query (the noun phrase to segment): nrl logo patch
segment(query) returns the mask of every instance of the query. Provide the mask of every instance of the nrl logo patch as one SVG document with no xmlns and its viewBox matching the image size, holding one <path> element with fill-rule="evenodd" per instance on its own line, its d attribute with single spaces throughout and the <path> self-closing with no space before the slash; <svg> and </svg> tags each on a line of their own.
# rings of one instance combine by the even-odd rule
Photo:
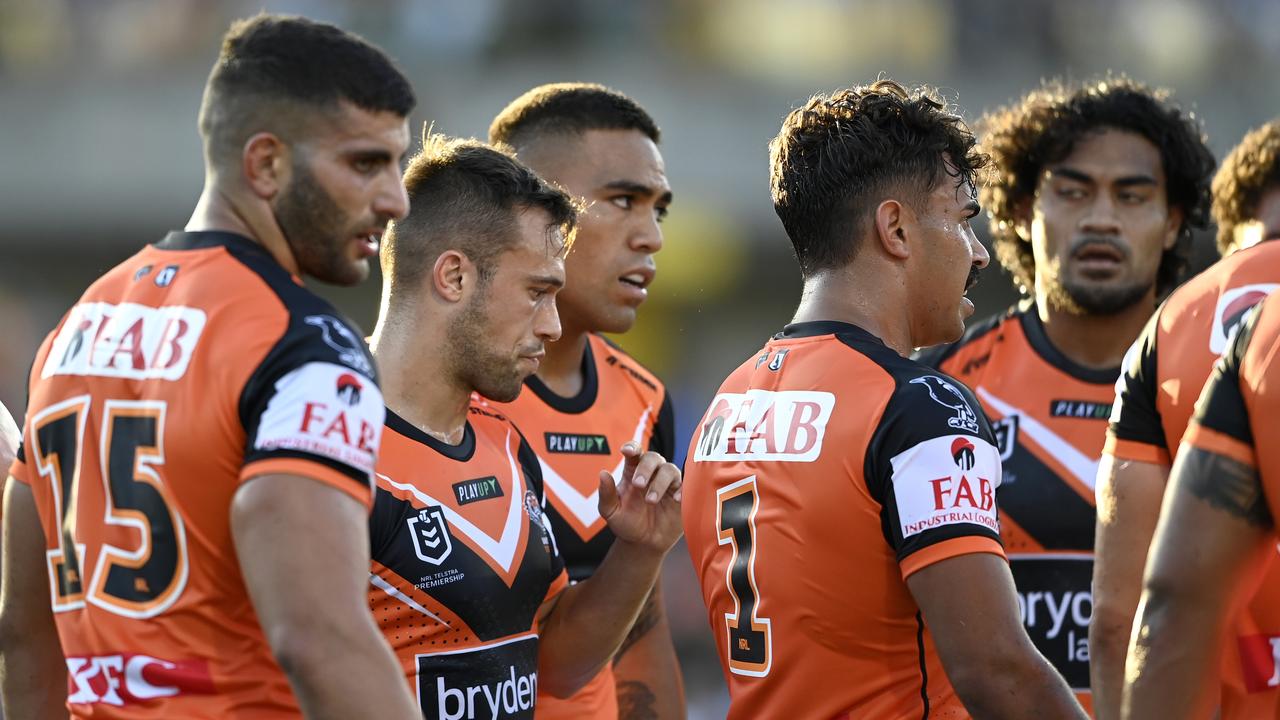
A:
<svg viewBox="0 0 1280 720">
<path fill-rule="evenodd" d="M 937 376 L 929 375 L 911 379 L 909 383 L 921 385 L 927 390 L 931 398 L 939 404 L 955 412 L 955 416 L 948 419 L 948 425 L 953 428 L 967 431 L 974 434 L 978 434 L 979 428 L 977 417 L 959 389 L 949 381 Z"/>
<path fill-rule="evenodd" d="M 451 553 L 452 548 L 447 526 L 442 510 L 438 506 L 421 509 L 416 516 L 409 518 L 407 522 L 415 553 L 422 560 L 433 565 L 440 566 Z"/>
</svg>

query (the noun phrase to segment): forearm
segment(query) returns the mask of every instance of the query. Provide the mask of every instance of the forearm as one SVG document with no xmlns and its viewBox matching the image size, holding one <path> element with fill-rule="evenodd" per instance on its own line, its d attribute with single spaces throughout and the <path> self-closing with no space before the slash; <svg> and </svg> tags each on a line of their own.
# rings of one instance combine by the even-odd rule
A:
<svg viewBox="0 0 1280 720">
<path fill-rule="evenodd" d="M 1217 659 L 1225 609 L 1221 601 L 1211 593 L 1178 593 L 1157 587 L 1149 590 L 1142 603 L 1135 632 L 1127 654 L 1122 717 L 1134 720 L 1152 718 L 1166 719 L 1207 717 L 1211 709 L 1213 694 L 1204 692 L 1216 678 Z"/>
<path fill-rule="evenodd" d="M 615 541 L 605 558 L 591 578 L 566 589 L 540 629 L 539 668 L 539 685 L 556 697 L 567 697 L 585 685 L 613 656 L 634 624 L 658 574 L 664 554 L 620 539 Z"/>
<path fill-rule="evenodd" d="M 54 637 L 52 647 L 29 636 L 18 639 L 6 633 L 0 647 L 0 695 L 3 699 L 4 717 L 40 720 L 64 719 L 68 717 L 66 709 L 67 673 L 65 661 Z"/>
<path fill-rule="evenodd" d="M 277 654 L 307 720 L 337 720 L 356 717 L 412 718 L 419 714 L 409 701 L 404 673 L 371 619 L 359 622 L 346 621 L 326 627 L 319 622 L 297 641 L 279 649 Z"/>
<path fill-rule="evenodd" d="M 1016 720 L 1030 718 L 1041 720 L 1087 720 L 1088 717 L 1061 676 L 1027 641 L 1026 651 L 1017 656 L 974 662 L 962 676 L 953 679 L 953 684 L 966 708 L 975 720 Z"/>
<path fill-rule="evenodd" d="M 1098 720 L 1114 720 L 1119 717 L 1123 692 L 1125 660 L 1132 628 L 1134 607 L 1126 613 L 1120 608 L 1112 607 L 1106 610 L 1095 604 L 1089 635 L 1089 653 L 1091 689 L 1095 716 Z"/>
<path fill-rule="evenodd" d="M 666 615 L 659 582 L 654 588 L 630 631 L 615 656 L 614 672 L 619 709 L 619 720 L 640 720 L 645 717 L 661 720 L 685 718 L 685 700 L 681 674 Z"/>
</svg>

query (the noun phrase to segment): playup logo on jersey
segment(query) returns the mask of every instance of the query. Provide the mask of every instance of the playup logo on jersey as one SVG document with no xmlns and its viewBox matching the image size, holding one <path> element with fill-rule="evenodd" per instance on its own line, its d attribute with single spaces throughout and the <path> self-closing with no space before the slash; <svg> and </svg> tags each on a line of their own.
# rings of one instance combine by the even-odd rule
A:
<svg viewBox="0 0 1280 720">
<path fill-rule="evenodd" d="M 694 456 L 695 461 L 730 461 L 763 460 L 787 462 L 813 462 L 820 455 L 826 431 L 835 403 L 835 397 L 832 393 L 815 391 L 769 391 L 752 389 L 744 393 L 723 393 L 716 396 L 703 422 L 701 435 Z"/>
<path fill-rule="evenodd" d="M 471 503 L 504 496 L 503 490 L 496 476 L 471 479 L 452 484 L 457 504 L 461 506 Z"/>
<path fill-rule="evenodd" d="M 544 432 L 547 453 L 584 454 L 610 455 L 610 449 L 606 435 Z"/>
<path fill-rule="evenodd" d="M 439 566 L 449 557 L 452 547 L 447 525 L 441 507 L 428 507 L 419 511 L 417 516 L 409 518 L 407 522 L 409 531 L 417 557 L 430 564 Z"/>
<path fill-rule="evenodd" d="M 1249 311 L 1269 296 L 1280 284 L 1252 284 L 1226 290 L 1220 296 L 1216 306 L 1210 337 L 1210 351 L 1215 355 L 1220 355 L 1226 351 L 1231 338 L 1248 317 Z"/>
<path fill-rule="evenodd" d="M 976 415 L 959 389 L 949 381 L 938 376 L 929 375 L 911 379 L 909 383 L 923 386 L 934 401 L 955 412 L 956 416 L 948 419 L 948 425 L 953 428 L 967 431 L 975 434 L 979 433 L 979 428 Z"/>
<path fill-rule="evenodd" d="M 146 380 L 150 379 L 177 380 L 185 374 L 207 319 L 204 310 L 183 306 L 152 307 L 133 303 L 114 304 L 94 302 L 77 305 L 69 313 L 52 344 L 41 373 L 42 379 L 57 375 L 75 375 Z"/>
</svg>

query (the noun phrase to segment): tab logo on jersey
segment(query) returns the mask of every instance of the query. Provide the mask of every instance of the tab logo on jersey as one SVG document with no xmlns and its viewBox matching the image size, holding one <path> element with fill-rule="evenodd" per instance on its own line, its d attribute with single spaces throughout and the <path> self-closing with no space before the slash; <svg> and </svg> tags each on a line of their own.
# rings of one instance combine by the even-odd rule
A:
<svg viewBox="0 0 1280 720">
<path fill-rule="evenodd" d="M 715 397 L 703 422 L 701 434 L 694 456 L 695 461 L 748 461 L 812 462 L 820 456 L 826 429 L 835 404 L 833 393 L 814 391 L 780 391 L 750 390 L 746 393 L 721 393 Z"/>
<path fill-rule="evenodd" d="M 95 302 L 77 305 L 71 310 L 53 342 L 41 372 L 42 379 L 57 375 L 79 375 L 144 380 L 151 379 L 176 380 L 184 375 L 206 323 L 204 310 L 182 306 L 153 307 L 132 303 L 114 304 Z"/>
<path fill-rule="evenodd" d="M 985 439 L 963 435 L 949 435 L 926 440 L 891 458 L 893 486 L 903 539 L 935 528 L 964 523 L 981 525 L 995 533 L 999 532 L 995 493 L 1000 483 L 1001 469 L 998 450 Z"/>
<path fill-rule="evenodd" d="M 958 388 L 951 382 L 938 376 L 929 375 L 911 379 L 909 383 L 923 386 L 935 402 L 955 412 L 955 416 L 948 419 L 948 425 L 953 428 L 964 430 L 975 434 L 979 432 L 977 417 L 964 396 Z"/>
<path fill-rule="evenodd" d="M 609 455 L 610 451 L 607 437 L 603 435 L 597 435 L 545 432 L 546 452 L 553 453 Z"/>
<path fill-rule="evenodd" d="M 425 718 L 433 720 L 509 720 L 533 718 L 537 689 L 537 635 L 532 633 L 478 647 L 416 656 L 417 684 L 419 704 Z"/>
<path fill-rule="evenodd" d="M 1251 693 L 1270 691 L 1280 686 L 1280 635 L 1257 634 L 1259 635 L 1238 636 L 1237 641 L 1245 687 Z"/>
<path fill-rule="evenodd" d="M 459 506 L 483 500 L 500 497 L 504 495 L 503 489 L 494 475 L 488 477 L 472 479 L 459 482 L 452 485 L 456 501 Z"/>
<path fill-rule="evenodd" d="M 169 661 L 145 655 L 124 653 L 111 655 L 67 657 L 68 681 L 67 701 L 71 704 L 103 704 L 121 706 L 188 694 L 213 694 L 215 689 L 207 663 L 199 660 Z"/>
<path fill-rule="evenodd" d="M 1280 285 L 1271 283 L 1240 286 L 1224 291 L 1219 298 L 1216 307 L 1210 335 L 1210 351 L 1215 355 L 1220 355 L 1225 352 L 1234 333 L 1244 323 L 1249 311 L 1270 295 Z"/>
<path fill-rule="evenodd" d="M 368 473 L 372 472 L 385 415 L 381 392 L 371 380 L 352 378 L 348 367 L 328 362 L 311 362 L 295 368 L 275 383 L 275 392 L 261 417 L 254 448 L 260 450 L 295 450 L 323 456 Z M 358 391 L 351 389 L 352 379 L 361 385 Z"/>
<path fill-rule="evenodd" d="M 452 548 L 448 528 L 441 507 L 429 507 L 419 511 L 417 516 L 409 518 L 407 522 L 415 553 L 419 559 L 438 567 L 450 556 Z"/>
<path fill-rule="evenodd" d="M 1050 401 L 1050 417 L 1065 417 L 1087 419 L 1107 420 L 1112 413 L 1112 403 L 1103 403 L 1085 400 L 1055 399 Z"/>
</svg>

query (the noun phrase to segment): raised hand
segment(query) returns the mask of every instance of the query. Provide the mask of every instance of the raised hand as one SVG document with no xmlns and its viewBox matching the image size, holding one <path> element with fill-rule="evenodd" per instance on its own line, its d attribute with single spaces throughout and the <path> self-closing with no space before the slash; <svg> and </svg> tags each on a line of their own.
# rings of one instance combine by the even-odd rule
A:
<svg viewBox="0 0 1280 720">
<path fill-rule="evenodd" d="M 680 469 L 655 452 L 642 452 L 636 443 L 628 442 L 621 447 L 624 462 L 620 480 L 616 485 L 613 476 L 607 471 L 600 471 L 599 511 L 613 533 L 619 539 L 663 553 L 667 552 L 682 535 L 682 527 L 680 503 L 682 478 Z"/>
</svg>

